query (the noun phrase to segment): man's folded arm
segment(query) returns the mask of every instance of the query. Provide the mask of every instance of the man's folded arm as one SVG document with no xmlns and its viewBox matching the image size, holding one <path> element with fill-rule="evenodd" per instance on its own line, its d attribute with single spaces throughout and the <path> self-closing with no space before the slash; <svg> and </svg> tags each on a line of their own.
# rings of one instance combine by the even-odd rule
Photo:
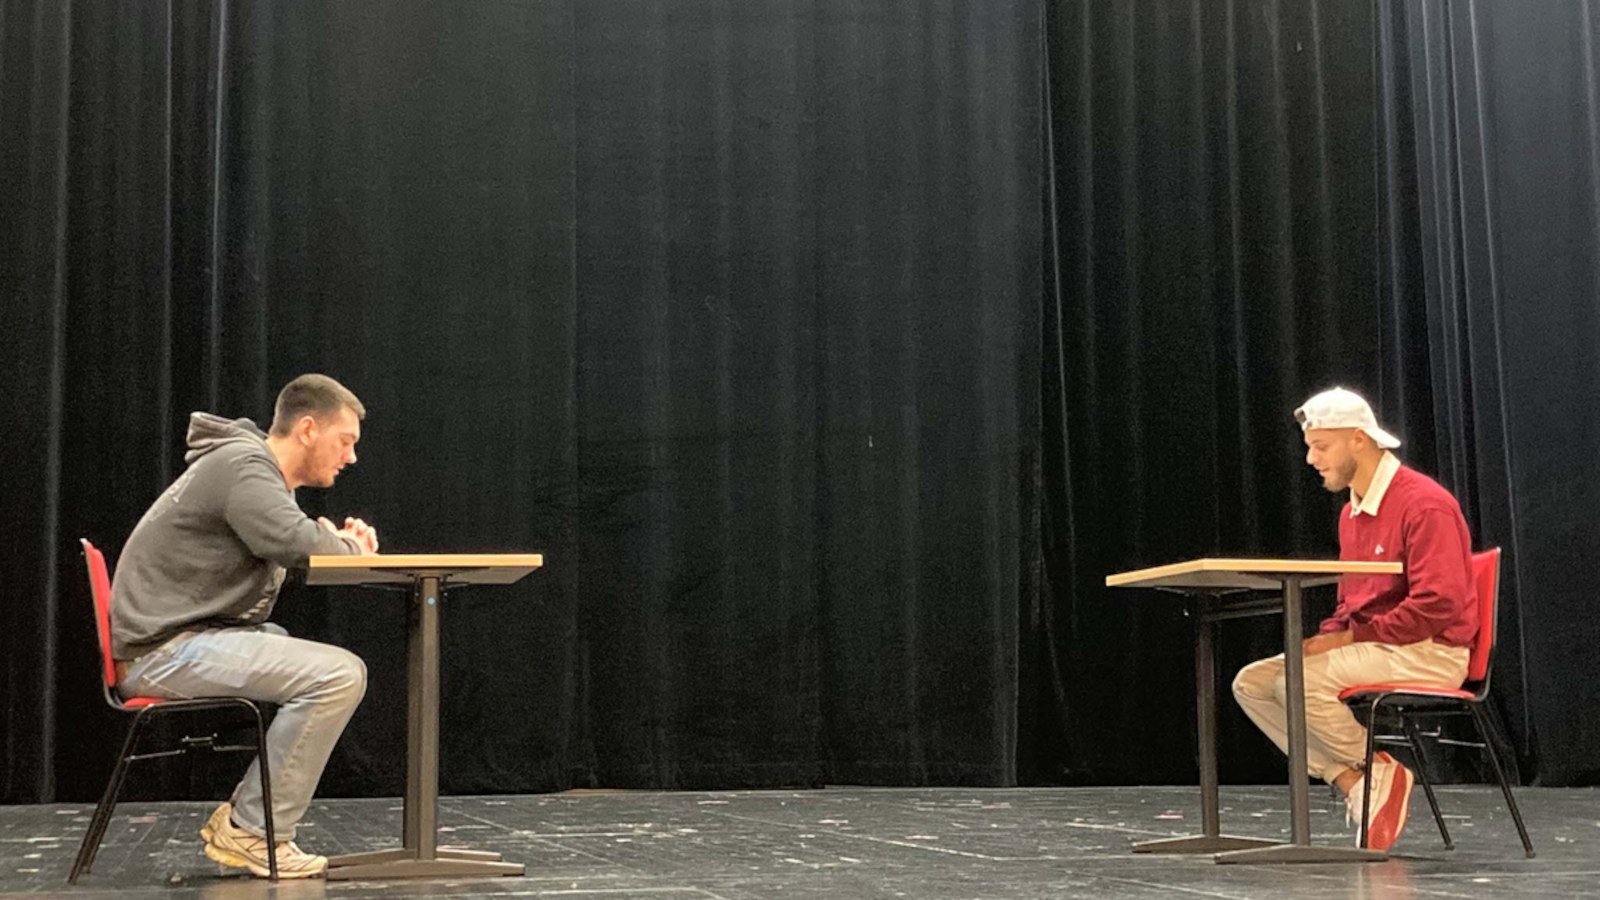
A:
<svg viewBox="0 0 1600 900">
<path fill-rule="evenodd" d="M 310 555 L 359 555 L 362 549 L 356 541 L 337 535 L 307 516 L 284 486 L 282 475 L 268 460 L 249 458 L 242 461 L 226 502 L 226 518 L 230 526 L 255 555 L 286 567 L 304 567 Z"/>
</svg>

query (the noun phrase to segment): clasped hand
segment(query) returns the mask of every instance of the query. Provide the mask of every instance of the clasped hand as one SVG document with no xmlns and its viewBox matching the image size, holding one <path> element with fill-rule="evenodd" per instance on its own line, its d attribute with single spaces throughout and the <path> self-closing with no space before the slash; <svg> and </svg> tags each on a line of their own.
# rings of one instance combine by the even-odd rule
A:
<svg viewBox="0 0 1600 900">
<path fill-rule="evenodd" d="M 342 528 L 336 527 L 333 522 L 324 517 L 319 517 L 317 521 L 329 531 L 341 537 L 353 540 L 361 547 L 364 554 L 377 554 L 379 546 L 378 536 L 375 529 L 360 519 L 347 517 Z"/>
</svg>

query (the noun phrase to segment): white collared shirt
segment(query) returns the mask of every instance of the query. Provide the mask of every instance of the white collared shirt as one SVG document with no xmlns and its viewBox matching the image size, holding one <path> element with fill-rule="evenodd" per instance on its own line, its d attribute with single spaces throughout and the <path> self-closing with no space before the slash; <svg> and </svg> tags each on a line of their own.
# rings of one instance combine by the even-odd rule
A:
<svg viewBox="0 0 1600 900">
<path fill-rule="evenodd" d="M 1401 467 L 1400 461 L 1391 451 L 1385 451 L 1369 485 L 1366 496 L 1358 495 L 1352 487 L 1350 494 L 1350 516 L 1353 518 L 1362 513 L 1375 516 L 1394 476 Z"/>
</svg>

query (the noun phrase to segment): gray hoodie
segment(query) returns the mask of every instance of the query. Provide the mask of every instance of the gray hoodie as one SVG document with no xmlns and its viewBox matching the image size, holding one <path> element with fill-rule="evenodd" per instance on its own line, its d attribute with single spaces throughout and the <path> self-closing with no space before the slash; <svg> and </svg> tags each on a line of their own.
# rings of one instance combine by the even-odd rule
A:
<svg viewBox="0 0 1600 900">
<path fill-rule="evenodd" d="M 249 419 L 228 420 L 198 411 L 191 415 L 188 437 L 187 469 L 155 502 L 133 530 L 116 563 L 110 617 L 114 658 L 130 659 L 150 651 L 182 631 L 264 622 L 269 616 L 288 567 L 301 567 L 312 554 L 358 554 L 360 546 L 328 531 L 300 510 L 260 429 Z"/>
</svg>

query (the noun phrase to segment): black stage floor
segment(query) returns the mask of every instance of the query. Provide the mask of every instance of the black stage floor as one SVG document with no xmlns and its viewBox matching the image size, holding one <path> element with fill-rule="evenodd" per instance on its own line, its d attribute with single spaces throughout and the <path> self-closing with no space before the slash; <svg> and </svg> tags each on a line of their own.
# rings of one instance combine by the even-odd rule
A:
<svg viewBox="0 0 1600 900">
<path fill-rule="evenodd" d="M 201 855 L 197 830 L 214 803 L 121 804 L 93 871 L 70 889 L 65 880 L 92 807 L 72 805 L 0 807 L 0 896 L 90 895 L 145 898 L 481 897 L 710 898 L 1126 898 L 1600 898 L 1600 790 L 1523 789 L 1519 793 L 1539 857 L 1525 860 L 1497 790 L 1485 787 L 1444 788 L 1441 799 L 1458 848 L 1445 852 L 1418 790 L 1409 827 L 1395 851 L 1404 857 L 1370 865 L 1218 866 L 1207 857 L 1137 856 L 1128 851 L 1134 841 L 1191 832 L 1199 819 L 1195 788 L 830 789 L 798 792 L 609 793 L 443 798 L 440 842 L 496 851 L 527 866 L 526 877 L 474 881 L 284 882 L 280 887 L 220 869 Z M 330 855 L 397 846 L 401 814 L 398 800 L 317 800 L 300 832 L 303 847 Z M 1224 788 L 1224 833 L 1276 838 L 1287 833 L 1287 788 Z M 1313 793 L 1313 832 L 1318 843 L 1353 845 L 1339 805 L 1318 788 Z"/>
</svg>

